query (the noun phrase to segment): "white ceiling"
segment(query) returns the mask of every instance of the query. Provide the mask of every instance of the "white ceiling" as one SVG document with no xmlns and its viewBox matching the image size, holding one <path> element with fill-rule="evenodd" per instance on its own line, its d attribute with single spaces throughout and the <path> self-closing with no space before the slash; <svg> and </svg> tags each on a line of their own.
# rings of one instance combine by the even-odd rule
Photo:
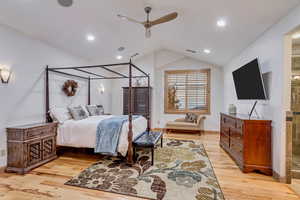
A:
<svg viewBox="0 0 300 200">
<path fill-rule="evenodd" d="M 223 65 L 253 41 L 261 34 L 298 4 L 300 0 L 184 0 L 74 0 L 74 5 L 69 8 L 60 7 L 55 0 L 1 0 L 0 13 L 0 23 L 8 25 L 20 31 L 78 56 L 100 63 L 111 61 L 116 62 L 115 57 L 118 47 L 125 46 L 124 61 L 128 56 L 138 52 L 142 55 L 160 49 L 168 49 L 188 55 L 201 60 L 219 65 Z M 115 15 L 122 14 L 144 21 L 145 15 L 143 8 L 149 4 L 154 8 L 150 18 L 154 19 L 174 11 L 178 12 L 179 16 L 175 21 L 161 25 L 152 28 L 152 39 L 146 39 L 144 35 L 144 28 L 140 25 L 131 23 L 118 19 Z M 228 26 L 224 29 L 216 28 L 216 21 L 223 16 L 228 21 Z M 86 41 L 85 37 L 89 33 L 96 35 L 96 40 L 93 44 Z M 199 51 L 197 55 L 186 54 L 185 49 L 194 49 Z M 212 50 L 210 56 L 202 53 L 204 47 Z"/>
</svg>

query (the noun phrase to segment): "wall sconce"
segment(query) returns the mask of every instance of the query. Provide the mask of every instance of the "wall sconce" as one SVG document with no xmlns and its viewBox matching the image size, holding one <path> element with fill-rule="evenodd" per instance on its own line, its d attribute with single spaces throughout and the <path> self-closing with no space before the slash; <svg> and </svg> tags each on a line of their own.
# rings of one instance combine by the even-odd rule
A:
<svg viewBox="0 0 300 200">
<path fill-rule="evenodd" d="M 12 73 L 11 72 L 10 70 L 6 68 L 2 68 L 1 70 L 0 68 L 0 76 L 2 83 L 7 84 L 8 84 Z"/>
<path fill-rule="evenodd" d="M 102 95 L 105 91 L 105 89 L 103 84 L 101 84 L 99 88 L 99 91 Z"/>
</svg>

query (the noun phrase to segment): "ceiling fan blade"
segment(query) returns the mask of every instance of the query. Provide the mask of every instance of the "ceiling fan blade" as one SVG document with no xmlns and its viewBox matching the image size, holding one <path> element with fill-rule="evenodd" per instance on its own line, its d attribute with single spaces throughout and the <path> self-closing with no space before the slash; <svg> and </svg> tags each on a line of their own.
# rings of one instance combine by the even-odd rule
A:
<svg viewBox="0 0 300 200">
<path fill-rule="evenodd" d="M 166 15 L 156 20 L 150 22 L 151 26 L 157 25 L 163 23 L 168 22 L 175 19 L 176 17 L 177 19 L 178 14 L 177 12 L 173 12 L 173 13 Z"/>
<path fill-rule="evenodd" d="M 122 15 L 118 14 L 117 16 L 122 19 L 125 20 L 129 21 L 134 23 L 143 24 L 143 23 L 139 21 L 129 17 Z"/>
</svg>

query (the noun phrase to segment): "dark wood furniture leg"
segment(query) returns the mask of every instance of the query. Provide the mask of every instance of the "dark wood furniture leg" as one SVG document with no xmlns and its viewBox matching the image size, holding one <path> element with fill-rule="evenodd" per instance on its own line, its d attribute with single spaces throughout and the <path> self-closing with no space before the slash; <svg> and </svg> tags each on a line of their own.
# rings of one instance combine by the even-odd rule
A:
<svg viewBox="0 0 300 200">
<path fill-rule="evenodd" d="M 154 148 L 156 147 L 152 147 L 151 150 L 151 164 L 153 167 L 154 163 Z"/>
<path fill-rule="evenodd" d="M 136 149 L 137 148 L 133 147 L 133 160 L 136 161 L 137 160 Z"/>
<path fill-rule="evenodd" d="M 129 129 L 128 134 L 128 150 L 127 159 L 127 163 L 131 165 L 133 164 L 133 143 L 132 145 L 133 140 L 132 123 L 132 65 L 131 60 L 130 58 L 129 69 L 129 83 L 128 100 L 128 106 L 129 112 L 128 119 L 129 123 L 128 128 Z"/>
<path fill-rule="evenodd" d="M 148 132 L 146 131 L 133 141 L 133 144 L 134 150 L 135 148 L 144 148 L 151 149 L 151 165 L 154 165 L 154 150 L 159 144 L 158 145 L 159 139 L 161 142 L 160 146 L 163 147 L 163 133 L 159 132 Z M 135 154 L 135 150 L 134 151 L 134 155 Z"/>
</svg>

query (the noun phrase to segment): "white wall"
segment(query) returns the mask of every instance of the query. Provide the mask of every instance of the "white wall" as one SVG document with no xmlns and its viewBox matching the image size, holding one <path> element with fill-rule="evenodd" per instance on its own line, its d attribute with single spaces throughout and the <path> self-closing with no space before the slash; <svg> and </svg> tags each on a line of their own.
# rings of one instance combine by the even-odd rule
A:
<svg viewBox="0 0 300 200">
<path fill-rule="evenodd" d="M 50 72 L 49 76 L 50 82 L 49 80 L 50 100 L 50 108 L 55 107 L 67 107 L 72 106 L 83 105 L 87 104 L 88 100 L 88 87 L 87 80 L 58 75 L 55 73 Z M 91 80 L 91 104 L 103 105 L 104 107 L 105 113 L 111 113 L 111 80 Z M 69 97 L 64 94 L 62 90 L 62 86 L 66 80 L 71 80 L 75 80 L 78 84 L 78 88 L 75 96 Z M 100 89 L 103 85 L 105 89 L 104 93 L 100 93 Z M 79 74 L 77 75 L 81 75 L 88 76 L 87 74 Z M 76 72 L 72 71 L 73 74 L 77 74 Z M 103 72 L 102 75 L 106 75 Z M 43 90 L 44 93 L 44 87 Z"/>
<path fill-rule="evenodd" d="M 0 65 L 6 65 L 10 67 L 14 75 L 8 85 L 0 83 L 0 150 L 5 149 L 6 151 L 6 127 L 26 123 L 43 122 L 45 113 L 45 83 L 44 70 L 47 64 L 51 67 L 65 66 L 86 64 L 86 61 L 75 57 L 57 49 L 51 47 L 39 41 L 33 39 L 5 26 L 0 25 Z M 86 82 L 79 81 L 80 88 L 77 97 L 67 99 L 61 92 L 61 87 L 64 81 L 56 76 L 51 75 L 51 79 L 56 81 L 51 81 L 51 105 L 55 104 L 59 105 L 64 104 L 83 104 L 87 102 L 86 89 Z M 92 100 L 96 103 L 101 102 L 101 96 L 94 95 Z M 6 157 L 0 157 L 0 166 L 6 165 Z M 93 87 L 98 87 L 94 83 Z"/>
<path fill-rule="evenodd" d="M 289 109 L 289 84 L 288 73 L 290 69 L 284 69 L 284 35 L 300 24 L 300 5 L 289 14 L 289 15 L 285 17 L 279 22 L 272 27 L 239 55 L 232 59 L 224 68 L 224 103 L 223 108 L 224 112 L 228 109 L 228 105 L 232 103 L 237 105 L 239 113 L 246 113 L 250 110 L 253 103 L 252 101 L 238 101 L 236 95 L 231 72 L 257 57 L 259 57 L 262 72 L 272 72 L 272 77 L 270 81 L 270 101 L 259 103 L 258 108 L 259 114 L 264 117 L 273 120 L 272 126 L 273 128 L 272 136 L 273 169 L 283 177 L 285 173 L 285 111 Z"/>
<path fill-rule="evenodd" d="M 205 130 L 218 131 L 219 129 L 219 113 L 221 109 L 222 103 L 222 72 L 221 68 L 216 67 L 210 64 L 202 62 L 168 50 L 160 50 L 155 52 L 144 57 L 140 58 L 134 62 L 144 70 L 151 75 L 151 86 L 153 87 L 152 100 L 152 127 L 158 128 L 163 127 L 167 121 L 173 120 L 177 118 L 184 117 L 184 115 L 164 114 L 164 81 L 163 79 L 165 70 L 176 69 L 211 69 L 211 114 L 207 115 L 207 119 L 205 121 Z M 121 114 L 122 112 L 123 99 L 122 98 L 122 86 L 128 86 L 128 81 L 126 80 L 119 81 L 115 80 L 113 83 L 113 93 L 112 97 L 113 105 L 112 110 L 113 114 Z"/>
<path fill-rule="evenodd" d="M 200 69 L 211 69 L 211 104 L 210 108 L 211 112 L 208 116 L 207 114 L 204 124 L 204 129 L 211 131 L 219 131 L 219 117 L 221 109 L 222 101 L 221 102 L 222 96 L 222 83 L 223 79 L 222 74 L 222 70 L 218 67 L 190 58 L 186 57 L 166 65 L 160 66 L 156 69 L 155 73 L 156 81 L 155 80 L 156 96 L 157 97 L 155 100 L 157 105 L 154 109 L 157 115 L 155 123 L 156 127 L 164 127 L 165 123 L 169 121 L 175 120 L 175 119 L 184 117 L 184 115 L 170 114 L 164 114 L 164 72 L 167 70 L 177 70 Z"/>
</svg>

